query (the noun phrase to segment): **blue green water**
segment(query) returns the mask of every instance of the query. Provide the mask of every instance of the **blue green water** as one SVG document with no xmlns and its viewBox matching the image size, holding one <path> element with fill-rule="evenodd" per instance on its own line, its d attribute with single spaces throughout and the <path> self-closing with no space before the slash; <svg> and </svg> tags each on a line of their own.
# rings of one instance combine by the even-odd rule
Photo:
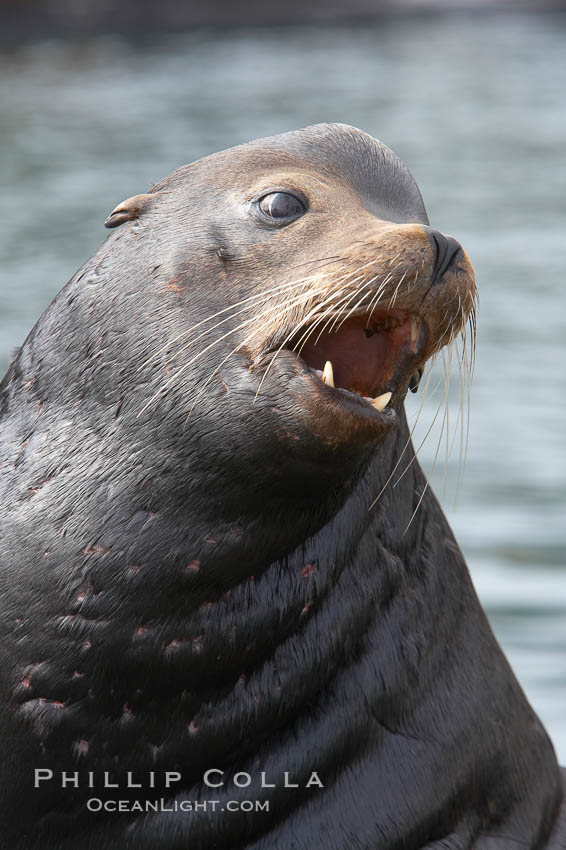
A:
<svg viewBox="0 0 566 850">
<path fill-rule="evenodd" d="M 314 29 L 177 35 L 134 46 L 112 36 L 78 44 L 47 42 L 0 54 L 1 185 L 0 211 L 0 370 L 56 291 L 106 236 L 101 222 L 117 202 L 141 191 L 182 163 L 249 139 L 321 121 L 340 121 L 358 125 L 393 147 L 412 169 L 422 189 L 433 225 L 460 238 L 475 265 L 481 297 L 467 462 L 459 485 L 459 438 L 447 462 L 444 438 L 433 470 L 440 432 L 433 430 L 420 453 L 467 557 L 475 583 L 497 634 L 533 704 L 550 731 L 562 760 L 566 761 L 566 317 L 566 203 L 566 19 L 556 16 L 507 16 L 396 19 L 361 29 Z M 436 399 L 427 397 L 417 430 L 420 443 L 444 394 L 442 385 Z M 449 392 L 450 441 L 455 432 L 459 408 L 457 369 Z M 411 401 L 411 416 L 416 415 L 421 394 Z"/>
</svg>

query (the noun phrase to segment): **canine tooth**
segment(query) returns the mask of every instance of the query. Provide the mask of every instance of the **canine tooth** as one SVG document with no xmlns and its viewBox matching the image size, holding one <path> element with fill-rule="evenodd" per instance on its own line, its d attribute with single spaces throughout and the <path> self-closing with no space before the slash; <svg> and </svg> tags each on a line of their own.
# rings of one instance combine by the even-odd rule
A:
<svg viewBox="0 0 566 850">
<path fill-rule="evenodd" d="M 322 376 L 322 381 L 333 388 L 334 386 L 333 368 L 331 361 L 326 361 L 324 369 Z"/>
<path fill-rule="evenodd" d="M 411 315 L 411 342 L 416 342 L 418 338 L 419 332 L 419 318 L 414 315 Z"/>
<path fill-rule="evenodd" d="M 371 402 L 372 406 L 378 411 L 382 411 L 386 407 L 390 400 L 392 396 L 392 392 L 387 392 L 375 398 Z"/>
</svg>

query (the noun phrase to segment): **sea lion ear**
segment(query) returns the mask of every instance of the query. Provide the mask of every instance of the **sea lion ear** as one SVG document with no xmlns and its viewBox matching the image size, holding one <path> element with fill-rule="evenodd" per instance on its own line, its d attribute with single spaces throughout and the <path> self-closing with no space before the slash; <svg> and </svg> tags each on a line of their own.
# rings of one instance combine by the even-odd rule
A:
<svg viewBox="0 0 566 850">
<path fill-rule="evenodd" d="M 118 204 L 105 220 L 104 225 L 107 228 L 113 228 L 118 226 L 125 222 L 139 218 L 153 200 L 157 197 L 157 193 L 139 194 L 129 198 Z"/>
</svg>

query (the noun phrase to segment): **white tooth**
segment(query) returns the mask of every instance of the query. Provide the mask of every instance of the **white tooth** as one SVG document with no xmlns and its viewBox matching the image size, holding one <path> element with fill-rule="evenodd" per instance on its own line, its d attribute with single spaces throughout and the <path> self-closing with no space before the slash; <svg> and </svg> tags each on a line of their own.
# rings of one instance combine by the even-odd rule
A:
<svg viewBox="0 0 566 850">
<path fill-rule="evenodd" d="M 387 392 L 375 398 L 371 402 L 372 406 L 378 411 L 382 411 L 386 407 L 390 400 L 392 396 L 392 392 Z"/>
<path fill-rule="evenodd" d="M 322 374 L 322 381 L 332 387 L 334 387 L 333 367 L 331 362 L 327 361 L 325 364 L 324 370 Z"/>
<path fill-rule="evenodd" d="M 419 318 L 414 315 L 411 315 L 411 342 L 416 342 L 418 338 L 419 330 Z"/>
</svg>

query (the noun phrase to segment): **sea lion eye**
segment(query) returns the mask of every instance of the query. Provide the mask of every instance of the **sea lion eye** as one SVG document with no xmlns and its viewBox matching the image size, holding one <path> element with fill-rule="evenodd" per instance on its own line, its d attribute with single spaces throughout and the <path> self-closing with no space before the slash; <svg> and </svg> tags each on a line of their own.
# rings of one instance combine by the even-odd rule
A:
<svg viewBox="0 0 566 850">
<path fill-rule="evenodd" d="M 302 200 L 293 194 L 286 192 L 274 192 L 264 196 L 259 203 L 260 208 L 265 215 L 273 219 L 286 219 L 295 218 L 306 212 L 307 206 Z"/>
</svg>

